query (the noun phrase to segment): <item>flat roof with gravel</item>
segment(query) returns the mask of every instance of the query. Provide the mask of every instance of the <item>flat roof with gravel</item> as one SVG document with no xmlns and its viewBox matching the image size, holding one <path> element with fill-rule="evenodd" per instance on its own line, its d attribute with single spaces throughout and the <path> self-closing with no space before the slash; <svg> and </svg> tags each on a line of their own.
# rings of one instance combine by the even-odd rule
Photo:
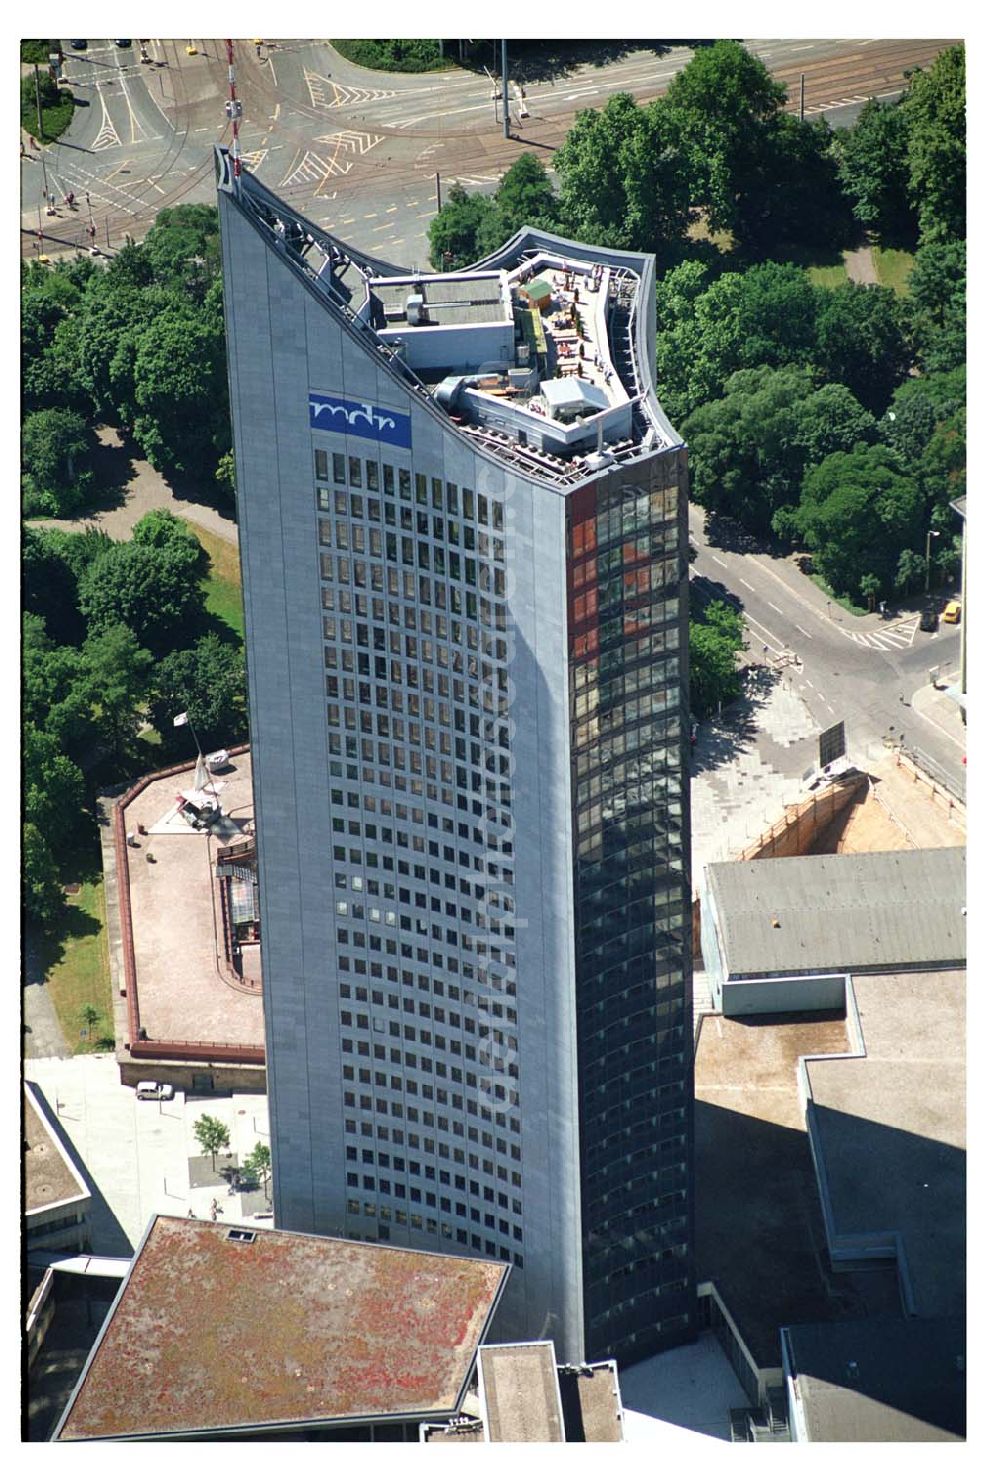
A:
<svg viewBox="0 0 1000 1476">
<path fill-rule="evenodd" d="M 479 1352 L 479 1391 L 489 1442 L 563 1442 L 565 1438 L 554 1349 L 550 1341 L 482 1347 Z"/>
<path fill-rule="evenodd" d="M 965 1040 L 965 970 L 854 977 L 853 986 L 863 1033 L 864 1055 L 851 1059 L 810 1060 L 805 1064 L 811 1098 L 811 1130 L 819 1149 L 822 1184 L 833 1220 L 834 1238 L 849 1252 L 854 1238 L 898 1233 L 916 1314 L 925 1317 L 954 1315 L 964 1308 L 966 1259 Z"/>
<path fill-rule="evenodd" d="M 801 1056 L 848 1052 L 854 1048 L 843 1013 L 801 1016 L 704 1017 L 700 1028 L 695 1065 L 695 1254 L 698 1278 L 714 1282 L 758 1365 L 776 1367 L 780 1362 L 779 1329 L 783 1324 L 817 1322 L 839 1317 L 899 1313 L 898 1281 L 893 1270 L 841 1271 L 831 1283 L 825 1249 L 822 1211 L 797 1084 L 797 1064 Z"/>
<path fill-rule="evenodd" d="M 966 1430 L 966 1318 L 872 1320 L 789 1328 L 786 1333 L 793 1393 L 809 1442 L 907 1442 L 963 1440 Z"/>
<path fill-rule="evenodd" d="M 24 1113 L 23 1158 L 25 1181 L 25 1208 L 28 1215 L 77 1199 L 90 1199 L 89 1191 L 39 1110 L 30 1085 L 24 1083 Z"/>
<path fill-rule="evenodd" d="M 221 835 L 194 831 L 174 816 L 181 791 L 193 788 L 194 769 L 150 782 L 124 810 L 125 827 L 141 844 L 127 848 L 130 906 L 140 1022 L 152 1041 L 204 1041 L 234 1045 L 264 1046 L 262 996 L 237 989 L 229 979 L 225 956 L 214 863 L 221 844 L 230 842 L 246 831 L 253 816 L 251 764 L 248 752 L 232 757 L 227 770 L 215 776 L 224 823 Z M 139 834 L 140 823 L 148 833 Z"/>
<path fill-rule="evenodd" d="M 938 967 L 965 962 L 966 952 L 964 908 L 966 898 L 965 847 L 851 854 L 818 855 L 712 864 L 706 867 L 706 883 L 713 895 L 722 941 L 725 971 L 730 979 L 831 971 L 885 971 L 909 966 Z"/>
<path fill-rule="evenodd" d="M 485 1334 L 510 1269 L 504 1264 L 274 1230 L 248 1231 L 205 1221 L 156 1216 L 152 1221 L 55 1436 L 62 1441 L 258 1430 L 273 1427 L 408 1419 L 456 1414 L 468 1387 L 479 1342 Z"/>
</svg>

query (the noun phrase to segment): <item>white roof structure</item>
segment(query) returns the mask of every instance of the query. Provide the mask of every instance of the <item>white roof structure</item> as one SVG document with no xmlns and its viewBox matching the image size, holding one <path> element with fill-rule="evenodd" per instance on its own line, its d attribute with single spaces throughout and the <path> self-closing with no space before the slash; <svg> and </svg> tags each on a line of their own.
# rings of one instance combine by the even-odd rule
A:
<svg viewBox="0 0 1000 1476">
<path fill-rule="evenodd" d="M 608 397 L 601 388 L 578 376 L 571 376 L 562 378 L 542 381 L 539 387 L 551 411 L 559 411 L 570 412 L 588 410 L 605 410 L 608 406 Z"/>
</svg>

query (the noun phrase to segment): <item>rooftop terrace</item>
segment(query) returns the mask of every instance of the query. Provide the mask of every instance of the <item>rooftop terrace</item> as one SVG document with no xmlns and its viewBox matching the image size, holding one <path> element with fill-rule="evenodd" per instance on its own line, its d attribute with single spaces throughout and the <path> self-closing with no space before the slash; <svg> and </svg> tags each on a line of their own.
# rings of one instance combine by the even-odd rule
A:
<svg viewBox="0 0 1000 1476">
<path fill-rule="evenodd" d="M 207 1042 L 263 1048 L 264 1033 L 261 991 L 249 981 L 242 987 L 226 964 L 218 883 L 213 869 L 221 848 L 250 829 L 253 814 L 250 752 L 233 755 L 226 770 L 213 777 L 218 793 L 222 820 L 209 831 L 196 831 L 178 813 L 178 795 L 193 788 L 194 770 L 154 777 L 124 808 L 124 826 L 137 842 L 124 851 L 129 872 L 128 896 L 139 1020 L 150 1042 Z"/>
<path fill-rule="evenodd" d="M 566 488 L 610 466 L 681 442 L 656 403 L 651 344 L 653 260 L 642 255 L 580 245 L 527 227 L 487 260 L 454 273 L 408 272 L 348 247 L 301 216 L 245 170 L 234 186 L 226 150 L 216 151 L 220 187 L 352 334 L 389 362 L 403 385 L 477 444 L 477 449 L 535 479 Z M 581 391 L 561 408 L 541 386 L 564 379 L 583 382 Z"/>
<path fill-rule="evenodd" d="M 237 1231 L 223 1224 L 157 1215 L 151 1223 L 56 1436 L 63 1441 L 253 1430 L 266 1427 L 396 1420 L 457 1413 L 472 1374 L 477 1347 L 489 1325 L 509 1268 L 500 1264 L 273 1230 Z"/>
</svg>

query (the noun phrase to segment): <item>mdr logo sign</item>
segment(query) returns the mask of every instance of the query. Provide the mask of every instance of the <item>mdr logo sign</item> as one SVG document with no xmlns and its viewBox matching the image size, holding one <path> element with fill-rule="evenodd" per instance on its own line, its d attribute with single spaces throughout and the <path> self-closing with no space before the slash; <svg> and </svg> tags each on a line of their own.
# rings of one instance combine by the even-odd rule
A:
<svg viewBox="0 0 1000 1476">
<path fill-rule="evenodd" d="M 309 392 L 309 416 L 312 429 L 348 434 L 409 449 L 411 445 L 411 417 L 395 410 L 384 409 L 371 403 L 366 403 Z"/>
</svg>

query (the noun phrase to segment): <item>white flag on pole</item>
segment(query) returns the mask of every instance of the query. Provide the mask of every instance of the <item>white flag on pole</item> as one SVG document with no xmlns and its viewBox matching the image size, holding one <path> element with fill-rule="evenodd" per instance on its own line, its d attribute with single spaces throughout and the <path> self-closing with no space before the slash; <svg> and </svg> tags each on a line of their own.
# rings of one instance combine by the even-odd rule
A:
<svg viewBox="0 0 1000 1476">
<path fill-rule="evenodd" d="M 186 711 L 176 715 L 173 719 L 173 726 L 183 726 L 188 724 L 188 715 Z"/>
</svg>

